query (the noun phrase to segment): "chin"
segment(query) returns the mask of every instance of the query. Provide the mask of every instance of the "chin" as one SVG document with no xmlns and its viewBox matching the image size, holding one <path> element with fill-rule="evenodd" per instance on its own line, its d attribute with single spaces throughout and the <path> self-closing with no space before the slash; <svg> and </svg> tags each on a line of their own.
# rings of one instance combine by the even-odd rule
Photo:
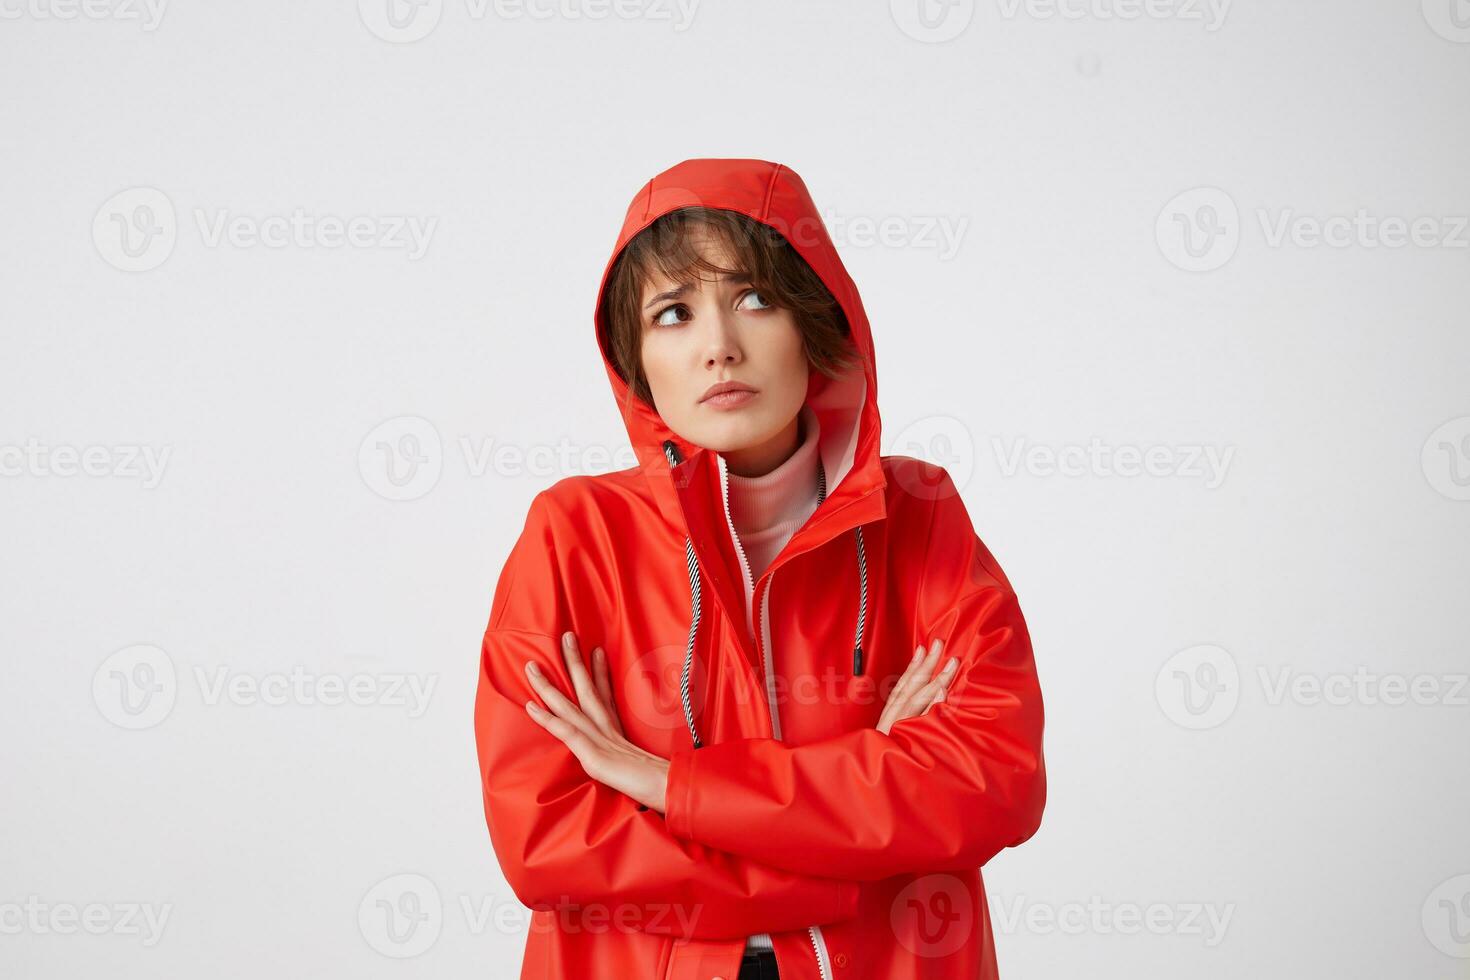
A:
<svg viewBox="0 0 1470 980">
<path fill-rule="evenodd" d="M 721 453 L 743 449 L 760 443 L 769 436 L 765 431 L 767 426 L 760 424 L 763 420 L 741 417 L 743 413 L 727 413 L 725 418 L 707 421 L 707 425 L 701 426 L 697 437 L 692 440 L 704 448 Z"/>
</svg>

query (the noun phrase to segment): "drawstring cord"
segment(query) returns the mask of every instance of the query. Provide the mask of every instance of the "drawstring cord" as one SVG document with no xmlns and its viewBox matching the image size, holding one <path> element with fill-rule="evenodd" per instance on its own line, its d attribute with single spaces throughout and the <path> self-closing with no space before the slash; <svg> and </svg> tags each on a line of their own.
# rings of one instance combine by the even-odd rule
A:
<svg viewBox="0 0 1470 980">
<path fill-rule="evenodd" d="M 867 589 L 867 567 L 861 525 L 855 529 L 860 591 L 860 603 L 853 652 L 853 676 L 863 675 L 864 655 L 862 643 L 865 624 Z M 826 494 L 825 470 L 818 458 L 818 506 L 825 500 Z"/>
<path fill-rule="evenodd" d="M 690 539 L 686 535 L 685 542 L 686 563 L 691 595 L 691 613 L 684 661 L 681 673 L 680 699 L 693 746 L 697 749 L 704 746 L 694 723 L 690 690 L 690 679 L 698 625 L 701 619 L 701 589 L 697 558 Z M 864 667 L 863 637 L 866 617 L 867 589 L 867 570 L 865 548 L 861 526 L 854 527 L 859 575 L 860 601 L 853 652 L 853 676 L 863 675 Z M 674 440 L 664 440 L 663 449 L 672 469 L 681 463 Z M 825 470 L 818 459 L 818 506 L 826 499 Z"/>
<path fill-rule="evenodd" d="M 694 725 L 690 691 L 690 679 L 696 634 L 701 615 L 700 590 L 700 579 L 695 552 L 687 536 L 685 542 L 686 562 L 691 592 L 691 602 L 692 610 L 684 661 L 681 673 L 680 694 L 683 710 L 690 733 L 693 746 L 696 750 L 702 747 L 702 742 Z"/>
</svg>

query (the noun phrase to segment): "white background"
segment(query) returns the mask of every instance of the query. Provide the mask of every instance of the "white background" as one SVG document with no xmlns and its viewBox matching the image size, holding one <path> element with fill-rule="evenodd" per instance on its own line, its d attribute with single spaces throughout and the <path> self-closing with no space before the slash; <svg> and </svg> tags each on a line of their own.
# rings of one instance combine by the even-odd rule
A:
<svg viewBox="0 0 1470 980">
<path fill-rule="evenodd" d="M 444 0 L 391 27 L 385 3 L 171 3 L 159 18 L 109 0 L 85 12 L 56 0 L 0 0 L 0 463 L 0 779 L 0 972 L 9 978 L 505 977 L 517 973 L 527 918 L 499 873 L 484 824 L 470 721 L 480 642 L 496 577 L 533 494 L 566 474 L 625 466 L 626 437 L 592 339 L 593 292 L 630 196 L 653 174 L 688 156 L 749 156 L 785 162 L 805 178 L 865 299 L 875 333 L 886 451 L 934 458 L 956 474 L 977 529 L 1007 570 L 1028 617 L 1046 700 L 1050 799 L 1040 833 L 986 867 L 1004 977 L 1464 977 L 1470 968 L 1470 727 L 1465 598 L 1470 589 L 1470 230 L 1470 31 L 1449 0 L 1190 3 L 1077 0 L 1064 9 L 1004 0 L 932 8 L 929 29 L 905 3 L 706 0 L 684 14 L 670 5 L 489 7 Z M 291 674 L 371 685 L 362 704 L 321 704 L 312 687 L 272 704 L 249 690 Z M 411 891 L 442 903 L 411 942 L 386 932 L 378 900 Z M 242 235 L 299 212 L 319 233 L 261 245 Z M 364 242 L 330 246 L 330 222 L 368 219 Z M 1120 474 L 1113 455 L 1154 448 L 1153 473 Z M 432 230 L 420 255 L 392 227 L 396 217 Z M 98 902 L 97 935 L 65 924 Z M 568 450 L 548 465 L 492 454 Z M 1347 230 L 1334 246 L 1311 238 L 1313 223 Z M 1215 475 L 1191 457 L 1209 450 L 1229 463 Z M 67 450 L 93 454 L 90 475 L 67 464 Z M 169 916 L 159 935 L 129 910 Z M 132 454 L 168 455 L 152 477 Z M 424 455 L 416 470 L 380 445 Z M 1387 244 L 1418 218 L 1420 240 Z M 393 685 L 430 685 L 421 704 Z"/>
</svg>

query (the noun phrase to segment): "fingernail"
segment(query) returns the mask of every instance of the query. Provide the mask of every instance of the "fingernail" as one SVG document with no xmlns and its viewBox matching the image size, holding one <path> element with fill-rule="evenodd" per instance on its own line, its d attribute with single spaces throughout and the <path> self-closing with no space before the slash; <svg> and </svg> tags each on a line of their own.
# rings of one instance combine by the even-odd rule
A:
<svg viewBox="0 0 1470 980">
<path fill-rule="evenodd" d="M 946 672 L 952 672 L 958 667 L 958 661 L 956 657 L 951 657 L 945 667 Z"/>
<path fill-rule="evenodd" d="M 571 646 L 574 638 L 572 632 L 568 631 L 563 634 L 562 639 L 563 645 L 567 646 Z"/>
<path fill-rule="evenodd" d="M 529 674 L 536 677 L 540 676 L 539 666 L 533 661 L 529 661 L 526 665 L 526 669 Z"/>
</svg>

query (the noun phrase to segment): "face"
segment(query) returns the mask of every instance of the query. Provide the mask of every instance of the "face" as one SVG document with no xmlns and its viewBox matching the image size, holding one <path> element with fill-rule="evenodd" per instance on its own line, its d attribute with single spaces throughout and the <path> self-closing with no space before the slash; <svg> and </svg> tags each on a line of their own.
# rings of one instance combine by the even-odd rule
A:
<svg viewBox="0 0 1470 980">
<path fill-rule="evenodd" d="M 797 415 L 806 399 L 809 369 L 800 331 L 790 311 L 774 307 L 749 281 L 734 273 L 714 280 L 697 279 L 686 287 L 657 275 L 644 284 L 641 301 L 643 366 L 657 411 L 674 433 L 695 444 L 722 454 L 733 473 L 753 476 L 768 472 L 791 455 L 798 443 Z M 701 255 L 723 268 L 735 265 L 719 241 L 706 235 L 695 242 Z M 741 390 L 710 396 L 710 387 L 733 381 Z"/>
</svg>

